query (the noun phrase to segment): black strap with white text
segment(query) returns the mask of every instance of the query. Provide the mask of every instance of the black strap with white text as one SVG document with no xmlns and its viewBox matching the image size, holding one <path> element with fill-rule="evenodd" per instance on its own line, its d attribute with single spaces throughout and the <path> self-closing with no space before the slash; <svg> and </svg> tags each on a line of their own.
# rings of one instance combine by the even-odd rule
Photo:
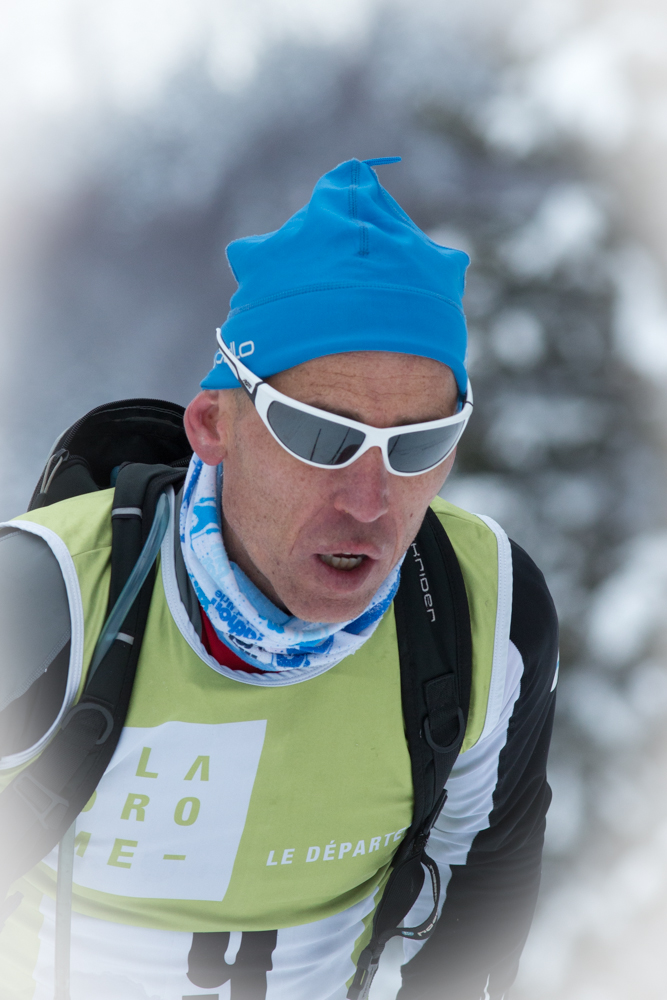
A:
<svg viewBox="0 0 667 1000">
<path fill-rule="evenodd" d="M 426 941 L 435 928 L 440 892 L 439 869 L 425 851 L 430 832 L 446 799 L 445 784 L 460 751 L 467 723 L 472 673 L 472 643 L 467 595 L 460 567 L 449 538 L 434 512 L 429 509 L 415 541 L 408 549 L 401 572 L 401 583 L 394 603 L 401 670 L 402 701 L 406 736 L 411 759 L 414 799 L 412 823 L 393 861 L 391 873 L 374 918 L 371 940 L 359 957 L 356 974 L 348 993 L 348 1000 L 364 1000 L 367 996 L 386 942 L 395 935 Z M 433 906 L 427 918 L 415 927 L 400 926 L 422 891 L 426 871 L 430 876 Z"/>
</svg>

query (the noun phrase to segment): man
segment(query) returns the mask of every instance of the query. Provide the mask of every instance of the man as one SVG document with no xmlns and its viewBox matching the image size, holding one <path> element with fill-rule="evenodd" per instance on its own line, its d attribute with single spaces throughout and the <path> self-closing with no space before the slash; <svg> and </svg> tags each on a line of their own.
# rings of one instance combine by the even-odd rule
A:
<svg viewBox="0 0 667 1000">
<path fill-rule="evenodd" d="M 194 454 L 183 489 L 170 497 L 171 513 L 126 723 L 116 754 L 77 823 L 70 947 L 72 1000 L 215 997 L 242 1000 L 341 1000 L 348 994 L 396 853 L 411 825 L 415 801 L 393 605 L 404 559 L 419 559 L 413 542 L 431 504 L 454 549 L 467 595 L 472 643 L 472 684 L 464 738 L 426 847 L 442 881 L 437 924 L 429 940 L 405 938 L 401 1000 L 500 1000 L 513 980 L 537 893 L 548 789 L 545 776 L 557 663 L 555 614 L 543 578 L 529 558 L 494 524 L 438 500 L 471 408 L 461 301 L 467 256 L 429 241 L 382 188 L 370 162 L 351 160 L 319 179 L 309 204 L 275 233 L 236 241 L 227 252 L 239 284 L 212 369 L 186 413 L 185 425 Z M 7 646 L 22 665 L 2 703 L 2 764 L 9 778 L 41 753 L 76 697 L 103 623 L 108 589 L 112 490 L 60 502 L 12 521 L 0 539 L 0 581 L 5 593 L 26 593 L 33 613 L 5 615 Z M 0 997 L 53 997 L 56 852 L 21 881 L 22 897 L 0 936 Z M 417 897 L 403 925 L 426 925 L 433 904 L 430 884 Z M 427 575 L 421 572 L 423 604 L 436 621 Z M 436 627 L 449 635 L 456 624 L 447 618 Z M 433 743 L 426 716 L 419 736 Z"/>
</svg>

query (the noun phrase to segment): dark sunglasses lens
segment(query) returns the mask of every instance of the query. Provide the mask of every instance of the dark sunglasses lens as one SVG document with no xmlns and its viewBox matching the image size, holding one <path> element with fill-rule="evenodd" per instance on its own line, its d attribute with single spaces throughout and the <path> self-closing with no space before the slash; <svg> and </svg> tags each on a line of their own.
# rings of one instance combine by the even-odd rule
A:
<svg viewBox="0 0 667 1000">
<path fill-rule="evenodd" d="M 463 422 L 435 429 L 409 432 L 389 438 L 388 451 L 390 465 L 396 472 L 413 473 L 425 471 L 435 466 L 444 459 L 457 443 L 464 426 Z"/>
<path fill-rule="evenodd" d="M 287 449 L 299 457 L 324 466 L 335 466 L 343 464 L 355 455 L 365 440 L 365 435 L 361 432 L 307 413 L 285 404 L 273 400 L 268 407 L 267 418 L 273 431 Z"/>
</svg>

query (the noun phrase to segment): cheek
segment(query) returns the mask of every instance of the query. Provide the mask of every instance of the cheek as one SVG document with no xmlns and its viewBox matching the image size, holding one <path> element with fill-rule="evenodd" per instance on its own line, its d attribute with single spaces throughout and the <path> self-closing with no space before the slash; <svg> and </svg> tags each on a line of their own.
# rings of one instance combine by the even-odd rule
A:
<svg viewBox="0 0 667 1000">
<path fill-rule="evenodd" d="M 406 547 L 413 539 L 420 526 L 430 503 L 438 495 L 453 464 L 454 460 L 453 456 L 441 466 L 432 471 L 419 476 L 411 477 L 394 477 L 396 484 L 397 502 L 400 507 L 404 532 L 403 541 Z"/>
<path fill-rule="evenodd" d="M 428 479 L 428 488 L 432 491 L 430 500 L 440 493 L 446 480 L 450 473 L 456 460 L 457 448 L 455 448 L 453 452 L 445 461 L 442 465 L 433 470 L 424 477 Z"/>
<path fill-rule="evenodd" d="M 274 440 L 258 419 L 244 422 L 224 463 L 223 504 L 226 517 L 250 547 L 263 536 L 277 538 L 278 547 L 290 546 L 292 541 L 296 524 L 316 501 L 316 487 L 308 473 L 312 471 L 302 463 L 288 455 Z"/>
</svg>

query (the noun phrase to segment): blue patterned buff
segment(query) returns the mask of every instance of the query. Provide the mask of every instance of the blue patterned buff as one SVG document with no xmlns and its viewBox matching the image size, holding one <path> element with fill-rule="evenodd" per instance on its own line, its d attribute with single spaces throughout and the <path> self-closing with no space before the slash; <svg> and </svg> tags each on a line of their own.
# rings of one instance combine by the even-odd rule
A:
<svg viewBox="0 0 667 1000">
<path fill-rule="evenodd" d="M 358 650 L 372 634 L 393 600 L 400 582 L 400 564 L 396 566 L 381 586 L 362 615 L 351 621 L 332 624 L 308 622 L 285 614 L 268 600 L 227 556 L 221 532 L 221 489 L 222 467 L 206 466 L 199 457 L 194 454 L 188 471 L 180 514 L 180 537 L 185 563 L 199 601 L 221 641 L 246 662 L 265 671 L 277 672 L 298 668 L 314 668 L 318 673 L 331 667 Z"/>
</svg>

